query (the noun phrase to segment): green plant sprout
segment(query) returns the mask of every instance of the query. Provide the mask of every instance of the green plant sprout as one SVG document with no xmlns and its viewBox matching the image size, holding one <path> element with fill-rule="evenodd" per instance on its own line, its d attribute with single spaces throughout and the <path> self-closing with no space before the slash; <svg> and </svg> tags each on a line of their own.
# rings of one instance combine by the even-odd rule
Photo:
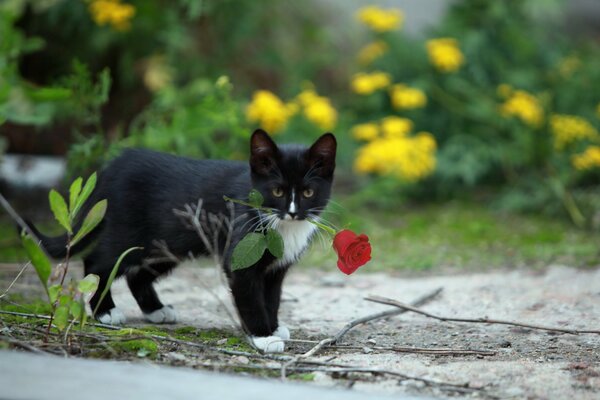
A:
<svg viewBox="0 0 600 400">
<path fill-rule="evenodd" d="M 51 312 L 46 335 L 47 340 L 53 324 L 61 333 L 77 321 L 82 329 L 87 320 L 86 306 L 99 287 L 99 277 L 94 274 L 89 274 L 82 279 L 65 282 L 68 271 L 72 248 L 97 227 L 104 217 L 107 209 L 107 199 L 100 200 L 90 208 L 85 217 L 81 219 L 81 210 L 95 188 L 97 179 L 95 172 L 84 183 L 81 177 L 77 178 L 70 186 L 68 204 L 60 193 L 53 189 L 49 192 L 49 199 L 50 207 L 56 219 L 66 232 L 66 250 L 65 257 L 59 265 L 56 276 L 59 283 L 50 285 L 52 270 L 51 262 L 39 243 L 24 229 L 21 235 L 23 246 L 33 266 L 46 293 L 51 308 Z M 124 257 L 132 251 L 141 248 L 135 247 L 127 250 L 120 256 L 111 273 L 108 285 L 101 295 L 101 299 L 105 296 Z"/>
</svg>

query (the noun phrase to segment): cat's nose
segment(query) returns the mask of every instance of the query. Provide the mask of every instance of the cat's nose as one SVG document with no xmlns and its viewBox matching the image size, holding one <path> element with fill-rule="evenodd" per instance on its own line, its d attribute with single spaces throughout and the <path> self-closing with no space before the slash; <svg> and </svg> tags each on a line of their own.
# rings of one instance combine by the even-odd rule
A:
<svg viewBox="0 0 600 400">
<path fill-rule="evenodd" d="M 290 218 L 291 219 L 296 219 L 297 215 L 297 213 L 295 212 L 288 212 L 287 214 Z"/>
</svg>

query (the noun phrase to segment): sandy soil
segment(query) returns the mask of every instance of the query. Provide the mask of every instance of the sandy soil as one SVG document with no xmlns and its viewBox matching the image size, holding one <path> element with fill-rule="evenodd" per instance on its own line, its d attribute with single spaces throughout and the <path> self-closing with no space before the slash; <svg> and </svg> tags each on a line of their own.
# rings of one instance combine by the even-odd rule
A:
<svg viewBox="0 0 600 400">
<path fill-rule="evenodd" d="M 600 335 L 579 335 L 559 334 L 498 325 L 468 324 L 441 322 L 413 314 L 405 315 L 357 327 L 344 338 L 344 344 L 364 346 L 361 350 L 327 350 L 320 358 L 346 363 L 396 370 L 410 375 L 459 383 L 467 383 L 472 387 L 485 387 L 488 394 L 505 398 L 600 398 Z M 334 334 L 350 320 L 390 308 L 362 300 L 366 295 L 375 294 L 409 302 L 439 287 L 443 288 L 442 294 L 423 308 L 433 313 L 447 316 L 486 317 L 581 329 L 600 329 L 600 270 L 585 271 L 556 266 L 543 271 L 506 271 L 465 275 L 404 278 L 400 275 L 358 273 L 348 278 L 337 272 L 297 271 L 290 272 L 285 287 L 280 320 L 290 328 L 294 339 L 320 339 Z M 181 323 L 205 328 L 214 327 L 229 329 L 236 327 L 224 308 L 231 303 L 215 269 L 181 266 L 172 276 L 160 282 L 158 289 L 165 303 L 172 304 L 180 313 Z M 436 395 L 447 395 L 410 381 L 401 384 L 392 378 L 360 379 L 335 379 L 325 374 L 317 374 L 316 383 L 325 385 L 353 386 L 357 390 Z M 377 347 L 402 346 L 495 350 L 495 356 L 436 356 L 398 353 L 372 349 Z M 123 282 L 118 282 L 115 287 L 115 301 L 132 319 L 139 318 L 139 313 Z M 291 351 L 300 351 L 312 345 L 291 344 Z"/>
<path fill-rule="evenodd" d="M 416 314 L 408 313 L 388 320 L 381 320 L 357 327 L 344 338 L 343 344 L 359 346 L 359 349 L 327 349 L 318 356 L 324 360 L 392 370 L 419 377 L 465 384 L 472 388 L 484 388 L 484 391 L 467 394 L 476 397 L 519 398 L 600 399 L 600 335 L 586 334 L 579 335 L 561 334 L 500 325 L 466 324 L 436 321 Z M 422 308 L 443 316 L 484 317 L 579 329 L 600 329 L 600 269 L 582 271 L 566 267 L 554 266 L 542 271 L 519 270 L 459 275 L 406 278 L 400 275 L 358 273 L 348 278 L 336 271 L 329 273 L 307 270 L 292 271 L 286 280 L 280 320 L 290 328 L 293 339 L 320 339 L 334 334 L 352 319 L 390 308 L 363 300 L 366 295 L 388 296 L 407 303 L 439 287 L 443 287 L 443 293 Z M 179 312 L 181 324 L 205 328 L 236 329 L 236 323 L 228 315 L 233 312 L 228 293 L 215 269 L 184 265 L 159 283 L 158 290 L 164 303 L 173 305 Z M 349 387 L 362 391 L 447 397 L 467 395 L 430 388 L 417 381 L 399 381 L 388 376 L 338 376 L 317 372 L 314 382 L 319 385 Z M 393 352 L 376 348 L 391 346 L 493 350 L 496 355 L 438 356 Z M 119 281 L 114 284 L 115 302 L 130 319 L 131 324 L 141 323 L 141 315 L 124 282 Z M 291 353 L 300 353 L 309 349 L 313 344 L 290 343 L 287 350 Z"/>
</svg>

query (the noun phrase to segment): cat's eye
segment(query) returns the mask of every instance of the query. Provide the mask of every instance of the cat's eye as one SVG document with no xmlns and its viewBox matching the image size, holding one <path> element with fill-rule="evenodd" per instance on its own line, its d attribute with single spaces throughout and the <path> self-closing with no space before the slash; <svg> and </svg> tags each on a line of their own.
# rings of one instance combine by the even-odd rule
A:
<svg viewBox="0 0 600 400">
<path fill-rule="evenodd" d="M 278 188 L 273 188 L 272 191 L 273 196 L 278 198 L 282 197 L 284 193 L 282 188 L 276 187 Z"/>
<path fill-rule="evenodd" d="M 309 188 L 310 189 L 306 189 L 303 191 L 303 195 L 305 198 L 309 198 L 313 196 L 314 194 L 314 190 Z"/>
</svg>

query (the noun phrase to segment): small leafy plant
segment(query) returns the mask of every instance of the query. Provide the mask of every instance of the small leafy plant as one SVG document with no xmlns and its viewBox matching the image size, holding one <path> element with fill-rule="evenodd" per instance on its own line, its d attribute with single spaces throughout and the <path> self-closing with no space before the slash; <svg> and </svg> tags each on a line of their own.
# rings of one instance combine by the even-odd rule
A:
<svg viewBox="0 0 600 400">
<path fill-rule="evenodd" d="M 79 281 L 73 280 L 65 284 L 72 247 L 78 243 L 98 226 L 106 213 L 107 205 L 107 200 L 102 200 L 93 205 L 80 224 L 80 214 L 83 206 L 95 188 L 96 182 L 96 176 L 94 172 L 87 180 L 84 186 L 82 177 L 77 178 L 70 186 L 69 195 L 69 205 L 57 191 L 51 190 L 49 194 L 50 207 L 56 219 L 66 232 L 66 255 L 53 277 L 51 262 L 39 243 L 29 234 L 24 230 L 22 234 L 22 243 L 35 269 L 45 291 L 52 309 L 47 331 L 49 333 L 53 323 L 61 333 L 69 326 L 69 319 L 72 318 L 83 327 L 87 319 L 85 305 L 98 289 L 99 277 L 94 274 L 89 274 Z"/>
</svg>

